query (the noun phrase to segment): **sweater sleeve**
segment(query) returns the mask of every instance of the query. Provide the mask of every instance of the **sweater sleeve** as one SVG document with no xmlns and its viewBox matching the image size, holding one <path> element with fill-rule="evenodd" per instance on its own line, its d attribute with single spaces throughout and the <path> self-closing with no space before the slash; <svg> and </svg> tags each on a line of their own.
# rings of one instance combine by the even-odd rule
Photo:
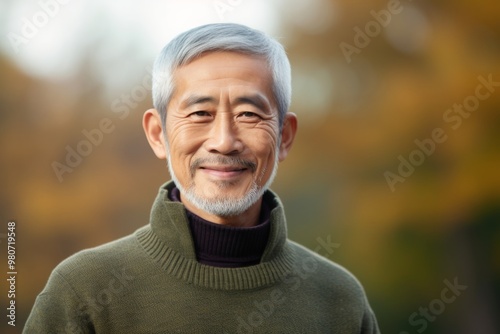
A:
<svg viewBox="0 0 500 334">
<path fill-rule="evenodd" d="M 85 311 L 84 304 L 62 275 L 55 270 L 51 275 L 45 288 L 37 297 L 35 303 L 24 327 L 23 334 L 48 333 L 62 333 L 87 334 L 94 333 L 88 314 Z"/>
<path fill-rule="evenodd" d="M 380 330 L 378 326 L 377 320 L 374 313 L 371 308 L 366 300 L 366 305 L 362 323 L 361 334 L 380 334 Z"/>
</svg>

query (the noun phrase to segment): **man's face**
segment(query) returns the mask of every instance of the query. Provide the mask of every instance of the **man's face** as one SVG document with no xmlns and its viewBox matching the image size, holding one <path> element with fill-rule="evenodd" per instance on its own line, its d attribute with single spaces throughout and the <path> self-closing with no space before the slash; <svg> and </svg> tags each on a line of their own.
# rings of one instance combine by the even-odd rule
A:
<svg viewBox="0 0 500 334">
<path fill-rule="evenodd" d="M 184 199 L 198 208 L 216 215 L 227 216 L 240 214 L 257 201 L 271 182 L 277 167 L 280 136 L 278 112 L 272 91 L 272 76 L 265 59 L 232 52 L 213 52 L 208 53 L 177 69 L 174 74 L 175 90 L 168 107 L 165 127 L 168 150 L 169 169 Z"/>
</svg>

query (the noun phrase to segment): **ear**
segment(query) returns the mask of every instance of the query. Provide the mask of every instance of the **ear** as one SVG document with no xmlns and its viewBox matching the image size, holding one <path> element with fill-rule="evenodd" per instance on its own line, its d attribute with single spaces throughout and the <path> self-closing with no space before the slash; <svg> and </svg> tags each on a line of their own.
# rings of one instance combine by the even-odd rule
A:
<svg viewBox="0 0 500 334">
<path fill-rule="evenodd" d="M 159 114 L 156 109 L 149 109 L 144 113 L 143 118 L 143 127 L 148 141 L 156 156 L 160 159 L 165 159 L 167 155 L 167 149 L 162 127 L 161 118 Z"/>
<path fill-rule="evenodd" d="M 291 148 L 296 134 L 297 128 L 297 117 L 294 113 L 288 112 L 285 115 L 283 126 L 281 133 L 281 141 L 279 151 L 279 162 L 283 161 L 287 157 L 288 153 Z"/>
</svg>

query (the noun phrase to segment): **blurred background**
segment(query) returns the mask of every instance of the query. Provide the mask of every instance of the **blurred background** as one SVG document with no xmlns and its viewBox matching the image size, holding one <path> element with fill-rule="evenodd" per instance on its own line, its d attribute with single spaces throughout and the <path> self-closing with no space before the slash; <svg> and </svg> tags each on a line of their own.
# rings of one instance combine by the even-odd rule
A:
<svg viewBox="0 0 500 334">
<path fill-rule="evenodd" d="M 277 38 L 287 48 L 293 71 L 293 100 L 291 110 L 299 116 L 299 132 L 292 152 L 281 166 L 273 188 L 281 197 L 287 210 L 289 237 L 313 249 L 318 245 L 318 237 L 341 245 L 328 257 L 351 270 L 362 281 L 383 333 L 483 333 L 500 333 L 500 4 L 497 0 L 381 1 L 314 0 L 116 1 L 50 0 L 32 1 L 1 0 L 0 7 L 0 216 L 1 266 L 7 273 L 6 237 L 8 220 L 17 222 L 17 327 L 8 326 L 5 314 L 0 323 L 0 333 L 19 333 L 38 295 L 55 265 L 75 252 L 119 238 L 148 223 L 150 207 L 160 185 L 170 179 L 164 162 L 156 159 L 143 134 L 140 117 L 151 106 L 150 69 L 156 55 L 173 36 L 192 27 L 211 22 L 239 22 L 261 30 Z M 468 287 L 450 303 L 440 300 L 448 281 Z M 8 307 L 5 279 L 1 285 L 0 309 Z M 439 140 L 432 140 L 434 131 L 442 131 Z"/>
</svg>

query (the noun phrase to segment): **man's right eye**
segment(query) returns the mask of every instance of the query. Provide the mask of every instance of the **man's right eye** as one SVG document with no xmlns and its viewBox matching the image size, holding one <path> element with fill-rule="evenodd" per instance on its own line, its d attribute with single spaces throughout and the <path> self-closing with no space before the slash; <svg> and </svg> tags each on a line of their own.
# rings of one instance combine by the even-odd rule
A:
<svg viewBox="0 0 500 334">
<path fill-rule="evenodd" d="M 211 116 L 211 114 L 209 112 L 205 111 L 196 111 L 190 114 L 190 116 L 204 117 Z"/>
</svg>

